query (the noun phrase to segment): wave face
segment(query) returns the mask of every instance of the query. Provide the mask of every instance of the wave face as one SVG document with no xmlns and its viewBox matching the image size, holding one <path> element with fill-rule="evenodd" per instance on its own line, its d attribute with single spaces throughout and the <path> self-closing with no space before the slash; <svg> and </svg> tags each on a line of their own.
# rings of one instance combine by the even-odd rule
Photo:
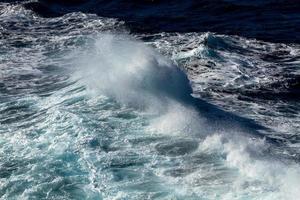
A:
<svg viewBox="0 0 300 200">
<path fill-rule="evenodd" d="M 181 101 L 187 100 L 192 92 L 187 76 L 177 67 L 157 52 L 141 43 L 133 41 L 128 38 L 120 36 L 116 36 L 109 34 L 101 34 L 95 43 L 94 48 L 84 57 L 79 65 L 86 65 L 83 69 L 79 71 L 79 74 L 87 74 L 85 78 L 90 89 L 97 90 L 109 96 L 126 105 L 141 107 L 145 109 L 150 109 L 154 107 L 158 110 L 156 107 L 167 99 L 175 99 Z"/>
<path fill-rule="evenodd" d="M 50 18 L 44 18 L 27 9 L 28 3 L 0 3 L 0 125 L 0 199 L 237 199 L 298 199 L 300 182 L 299 119 L 299 45 L 267 42 L 235 36 L 222 35 L 209 32 L 187 33 L 132 33 L 124 21 L 76 12 Z"/>
</svg>

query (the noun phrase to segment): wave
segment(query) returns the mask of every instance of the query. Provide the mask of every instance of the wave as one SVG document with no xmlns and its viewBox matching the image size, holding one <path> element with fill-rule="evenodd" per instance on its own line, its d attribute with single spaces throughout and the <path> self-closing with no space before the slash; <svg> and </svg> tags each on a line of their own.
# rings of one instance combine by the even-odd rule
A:
<svg viewBox="0 0 300 200">
<path fill-rule="evenodd" d="M 228 172 L 222 172 L 215 166 L 219 159 L 224 157 L 225 165 L 230 168 L 238 169 L 239 173 L 238 177 L 234 178 L 234 174 L 229 175 L 234 179 L 234 185 L 222 199 L 232 199 L 235 194 L 239 194 L 239 198 L 247 192 L 258 190 L 262 193 L 259 198 L 285 198 L 296 199 L 299 194 L 297 188 L 298 166 L 292 159 L 284 158 L 290 164 L 282 163 L 283 156 L 275 152 L 282 147 L 280 143 L 267 137 L 262 137 L 258 131 L 265 128 L 248 119 L 243 118 L 224 111 L 213 105 L 192 96 L 192 89 L 185 73 L 177 65 L 160 54 L 153 49 L 127 36 L 106 34 L 99 34 L 95 44 L 89 51 L 85 59 L 80 58 L 79 69 L 77 76 L 81 77 L 81 81 L 88 87 L 91 93 L 98 95 L 103 94 L 115 100 L 121 104 L 134 108 L 148 116 L 149 123 L 145 129 L 146 133 L 157 134 L 170 138 L 169 141 L 161 141 L 155 145 L 156 152 L 161 155 L 169 157 L 177 157 L 182 162 L 178 167 L 158 168 L 157 175 L 177 189 L 176 195 L 188 196 L 188 192 L 181 189 L 172 181 L 181 180 L 184 188 L 198 195 L 207 189 L 198 189 L 196 182 L 213 182 L 215 175 L 201 175 L 201 168 L 191 161 L 199 156 L 204 160 L 198 161 L 202 166 L 206 163 L 214 163 L 211 170 L 216 174 L 220 173 L 220 176 L 224 178 Z M 203 159 L 202 157 L 208 154 L 209 158 Z M 221 181 L 216 176 L 215 181 Z"/>
<path fill-rule="evenodd" d="M 107 34 L 102 34 L 97 41 L 92 49 L 88 52 L 88 56 L 80 60 L 80 65 L 85 67 L 79 73 L 84 75 L 84 80 L 87 86 L 91 89 L 100 91 L 104 94 L 114 98 L 120 103 L 142 109 L 163 112 L 165 110 L 172 112 L 168 107 L 175 102 L 187 107 L 192 107 L 198 111 L 202 118 L 206 118 L 213 123 L 209 126 L 216 130 L 225 128 L 229 121 L 231 130 L 235 126 L 244 129 L 248 129 L 248 132 L 254 132 L 258 129 L 263 129 L 265 128 L 255 123 L 254 121 L 231 114 L 220 109 L 213 105 L 192 96 L 193 91 L 187 76 L 175 63 L 167 59 L 151 48 L 126 36 Z"/>
<path fill-rule="evenodd" d="M 192 91 L 185 73 L 171 62 L 150 48 L 141 43 L 136 42 L 123 36 L 116 36 L 109 34 L 104 34 L 100 36 L 91 52 L 89 57 L 82 61 L 84 66 L 82 73 L 88 76 L 84 79 L 87 79 L 89 87 L 94 87 L 123 103 L 135 106 L 149 108 L 154 105 L 159 101 L 158 105 L 168 99 L 175 99 L 178 101 L 184 101 L 189 98 Z"/>
<path fill-rule="evenodd" d="M 297 119 L 298 108 L 297 97 L 299 77 L 299 72 L 297 68 L 299 61 L 299 45 L 276 44 L 257 40 L 251 40 L 236 36 L 218 35 L 214 33 L 187 33 L 185 34 L 177 33 L 175 34 L 157 34 L 151 37 L 146 35 L 141 37 L 149 44 L 152 45 L 165 55 L 171 58 L 185 69 L 192 83 L 195 95 L 200 98 L 219 106 L 225 110 L 249 118 L 256 119 L 264 126 L 273 129 L 278 137 L 284 137 L 290 134 L 294 134 L 298 128 L 298 117 Z"/>
<path fill-rule="evenodd" d="M 0 90 L 0 121 L 0 198 L 43 199 L 191 199 L 297 199 L 299 195 L 299 153 L 288 148 L 291 144 L 281 140 L 263 136 L 264 131 L 271 135 L 278 130 L 264 127 L 249 119 L 221 109 L 214 104 L 206 102 L 205 96 L 194 96 L 201 88 L 195 82 L 196 77 L 204 83 L 213 84 L 219 89 L 232 77 L 239 74 L 236 69 L 244 69 L 240 61 L 245 59 L 253 64 L 252 55 L 261 55 L 260 63 L 264 64 L 270 57 L 264 55 L 271 50 L 271 56 L 276 56 L 277 49 L 286 51 L 284 59 L 297 62 L 297 46 L 279 45 L 236 37 L 204 33 L 171 34 L 165 33 L 127 36 L 122 23 L 115 20 L 79 13 L 72 13 L 56 18 L 42 18 L 20 6 L 5 6 L 0 7 L 2 24 L 0 53 L 2 72 Z M 239 94 L 247 85 L 252 87 L 251 79 L 246 85 L 241 78 L 239 87 L 235 89 L 235 84 L 228 86 L 227 90 L 234 88 Z M 227 100 L 231 97 L 219 95 L 219 102 L 232 106 Z M 212 80 L 213 74 L 224 75 L 224 80 Z M 260 69 L 246 65 L 253 74 Z M 248 105 L 241 104 L 240 108 L 246 112 Z M 265 70 L 266 77 L 273 77 L 269 71 Z M 266 80 L 266 85 L 272 84 L 274 79 Z M 251 118 L 260 122 L 259 114 Z M 300 149 L 296 142 L 292 145 L 295 150 Z M 231 68 L 229 63 L 235 63 L 238 68 Z M 295 80 L 290 88 L 297 87 L 297 80 Z M 209 93 L 209 87 L 202 87 L 203 91 Z M 197 74 L 201 68 L 207 70 Z M 26 31 L 29 23 L 32 29 Z M 278 71 L 280 65 L 273 68 Z"/>
</svg>

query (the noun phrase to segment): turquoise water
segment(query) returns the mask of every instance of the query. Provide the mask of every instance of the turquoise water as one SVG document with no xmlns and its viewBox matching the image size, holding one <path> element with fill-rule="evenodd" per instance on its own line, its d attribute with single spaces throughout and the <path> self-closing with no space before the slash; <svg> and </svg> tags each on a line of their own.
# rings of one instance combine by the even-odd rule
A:
<svg viewBox="0 0 300 200">
<path fill-rule="evenodd" d="M 142 36 L 128 34 L 122 23 L 115 20 L 77 13 L 58 18 L 47 19 L 38 17 L 18 6 L 7 7 L 1 15 L 1 20 L 7 24 L 19 23 L 25 26 L 31 23 L 32 30 L 28 32 L 20 30 L 11 31 L 10 39 L 1 39 L 1 52 L 0 113 L 0 198 L 5 199 L 298 199 L 300 174 L 296 150 L 272 137 L 266 137 L 265 133 L 271 134 L 272 130 L 260 125 L 256 121 L 222 110 L 217 106 L 193 97 L 198 86 L 190 78 L 192 73 L 183 68 L 180 60 L 191 52 L 183 51 L 183 56 L 176 59 L 166 51 L 170 50 L 167 45 L 168 37 L 161 43 L 160 38 L 145 42 L 141 41 Z"/>
</svg>

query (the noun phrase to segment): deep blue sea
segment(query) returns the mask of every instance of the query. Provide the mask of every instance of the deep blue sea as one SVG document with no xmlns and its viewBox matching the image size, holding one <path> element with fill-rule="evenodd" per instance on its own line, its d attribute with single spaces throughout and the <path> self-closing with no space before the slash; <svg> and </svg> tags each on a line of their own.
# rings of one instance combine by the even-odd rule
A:
<svg viewBox="0 0 300 200">
<path fill-rule="evenodd" d="M 21 1 L 7 0 L 0 2 L 0 199 L 7 200 L 58 199 L 124 200 L 299 200 L 300 193 L 300 0 L 132 0 L 72 0 L 68 1 L 50 0 L 35 0 Z"/>
</svg>

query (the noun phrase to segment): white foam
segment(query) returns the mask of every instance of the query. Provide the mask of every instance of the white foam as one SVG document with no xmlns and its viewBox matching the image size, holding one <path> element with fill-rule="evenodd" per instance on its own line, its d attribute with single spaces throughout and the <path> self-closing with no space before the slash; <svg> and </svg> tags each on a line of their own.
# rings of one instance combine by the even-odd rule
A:
<svg viewBox="0 0 300 200">
<path fill-rule="evenodd" d="M 225 156 L 226 165 L 230 168 L 237 169 L 239 173 L 238 177 L 236 178 L 230 191 L 225 195 L 224 199 L 232 199 L 238 194 L 249 193 L 255 196 L 254 192 L 261 193 L 260 198 L 267 199 L 290 199 L 297 200 L 300 194 L 299 186 L 300 184 L 300 169 L 298 164 L 292 163 L 288 164 L 280 161 L 275 158 L 264 155 L 269 145 L 263 140 L 257 139 L 255 140 L 240 136 L 236 137 L 232 137 L 219 134 L 213 134 L 212 136 L 208 136 L 200 145 L 200 149 L 205 152 L 217 151 L 222 152 Z"/>
<path fill-rule="evenodd" d="M 180 135 L 178 136 L 191 135 L 201 133 L 205 127 L 203 121 L 200 117 L 198 112 L 192 107 L 188 107 L 177 102 L 171 101 L 170 99 L 166 112 L 155 118 L 150 121 L 150 123 L 149 130 L 156 133 L 172 135 Z"/>
<path fill-rule="evenodd" d="M 154 50 L 140 42 L 135 41 L 127 36 L 114 35 L 108 34 L 101 34 L 97 40 L 95 45 L 85 58 L 81 60 L 79 68 L 79 76 L 84 76 L 83 80 L 90 90 L 94 92 L 97 91 L 115 99 L 121 103 L 146 110 L 159 111 L 165 110 L 168 103 L 168 97 L 177 100 L 189 95 L 186 93 L 190 91 L 189 82 L 184 73 L 173 64 L 170 60 L 166 59 Z"/>
</svg>

